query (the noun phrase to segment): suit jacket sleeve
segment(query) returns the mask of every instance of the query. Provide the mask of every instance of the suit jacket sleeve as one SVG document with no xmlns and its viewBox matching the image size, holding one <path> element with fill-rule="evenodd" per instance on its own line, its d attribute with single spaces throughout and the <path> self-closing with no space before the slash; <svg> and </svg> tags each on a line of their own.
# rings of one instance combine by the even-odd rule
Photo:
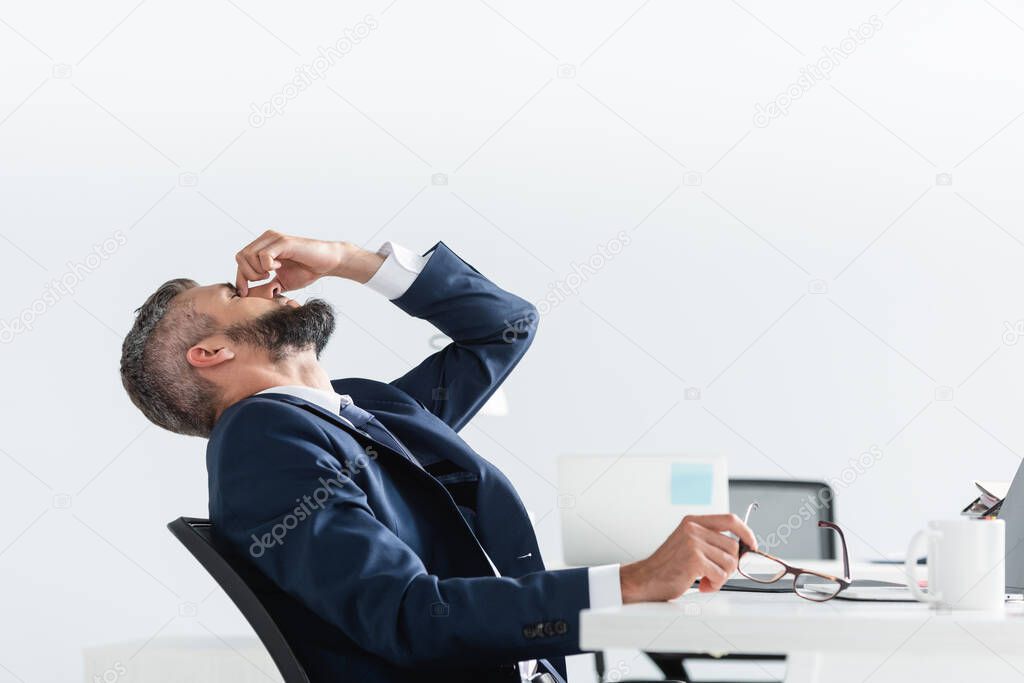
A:
<svg viewBox="0 0 1024 683">
<path fill-rule="evenodd" d="M 239 406 L 219 428 L 221 454 L 215 466 L 224 517 L 217 527 L 235 547 L 248 549 L 247 558 L 283 589 L 326 620 L 336 625 L 362 648 L 400 666 L 443 664 L 449 666 L 491 665 L 578 653 L 578 612 L 589 605 L 587 569 L 536 572 L 516 578 L 482 577 L 442 579 L 429 573 L 419 557 L 393 531 L 375 517 L 362 490 L 351 478 L 364 452 L 353 439 L 337 458 L 338 446 L 315 422 L 295 419 L 288 406 L 277 402 L 257 400 Z"/>
<path fill-rule="evenodd" d="M 458 257 L 444 243 L 438 243 L 424 269 L 407 292 L 393 302 L 406 313 L 428 321 L 454 341 L 392 383 L 413 397 L 457 431 L 470 420 L 510 373 L 532 343 L 538 321 L 537 310 L 532 304 L 500 288 Z"/>
</svg>

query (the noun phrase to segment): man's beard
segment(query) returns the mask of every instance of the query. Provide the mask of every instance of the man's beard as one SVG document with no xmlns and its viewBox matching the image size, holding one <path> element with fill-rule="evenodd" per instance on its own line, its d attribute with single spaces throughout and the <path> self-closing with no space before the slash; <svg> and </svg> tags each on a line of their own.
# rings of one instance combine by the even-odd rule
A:
<svg viewBox="0 0 1024 683">
<path fill-rule="evenodd" d="M 289 353 L 313 348 L 318 359 L 335 328 L 335 319 L 332 307 L 323 299 L 311 299 L 300 307 L 282 306 L 251 321 L 230 326 L 225 331 L 225 335 L 233 341 L 268 350 L 274 363 L 286 358 Z"/>
</svg>

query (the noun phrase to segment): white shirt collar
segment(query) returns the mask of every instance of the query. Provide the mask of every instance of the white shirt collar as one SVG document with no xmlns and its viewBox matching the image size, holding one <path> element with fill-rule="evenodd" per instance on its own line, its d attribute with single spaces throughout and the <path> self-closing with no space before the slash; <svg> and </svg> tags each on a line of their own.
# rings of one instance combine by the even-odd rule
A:
<svg viewBox="0 0 1024 683">
<path fill-rule="evenodd" d="M 339 414 L 342 406 L 352 404 L 352 399 L 347 395 L 341 395 L 331 391 L 327 391 L 311 387 L 298 385 L 284 385 L 269 388 L 256 393 L 258 394 L 273 393 L 285 394 L 297 397 L 319 406 L 335 414 Z"/>
</svg>

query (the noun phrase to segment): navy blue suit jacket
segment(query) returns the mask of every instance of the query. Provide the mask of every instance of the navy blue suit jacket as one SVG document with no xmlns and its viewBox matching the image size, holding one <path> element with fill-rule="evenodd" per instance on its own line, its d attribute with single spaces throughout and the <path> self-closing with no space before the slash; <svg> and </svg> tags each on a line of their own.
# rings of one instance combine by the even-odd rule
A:
<svg viewBox="0 0 1024 683">
<path fill-rule="evenodd" d="M 314 681 L 513 681 L 515 661 L 544 657 L 564 672 L 564 655 L 579 652 L 579 612 L 590 604 L 587 569 L 546 571 L 528 515 L 509 480 L 457 435 L 510 372 L 533 341 L 538 315 L 533 305 L 497 287 L 440 243 L 410 289 L 393 303 L 409 314 L 429 321 L 454 341 L 390 384 L 364 379 L 334 380 L 334 389 L 377 417 L 401 443 L 395 448 L 351 428 L 328 410 L 287 394 L 261 394 L 241 400 L 223 412 L 209 440 L 207 456 L 211 518 L 217 531 L 288 595 L 282 627 Z M 502 575 L 495 578 L 488 555 Z"/>
</svg>

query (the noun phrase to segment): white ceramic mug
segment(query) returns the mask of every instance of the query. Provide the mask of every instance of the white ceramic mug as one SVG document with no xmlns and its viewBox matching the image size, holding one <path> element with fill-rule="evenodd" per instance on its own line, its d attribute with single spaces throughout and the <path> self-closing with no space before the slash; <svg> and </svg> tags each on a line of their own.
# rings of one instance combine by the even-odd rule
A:
<svg viewBox="0 0 1024 683">
<path fill-rule="evenodd" d="M 945 521 L 931 521 L 927 528 L 916 533 L 911 541 L 906 555 L 905 570 L 909 589 L 917 600 L 930 603 L 945 609 L 987 610 L 1003 608 L 1005 597 L 1005 523 L 1001 520 L 963 518 Z M 927 544 L 928 593 L 921 590 L 915 577 L 916 559 Z"/>
</svg>

